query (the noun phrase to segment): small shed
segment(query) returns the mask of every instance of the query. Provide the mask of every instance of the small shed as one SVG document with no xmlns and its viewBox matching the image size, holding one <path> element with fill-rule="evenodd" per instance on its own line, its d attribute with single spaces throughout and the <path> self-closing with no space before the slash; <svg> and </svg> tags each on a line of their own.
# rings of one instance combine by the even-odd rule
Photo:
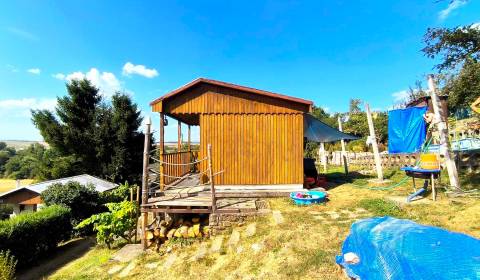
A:
<svg viewBox="0 0 480 280">
<path fill-rule="evenodd" d="M 43 191 L 53 184 L 65 184 L 69 182 L 77 182 L 83 185 L 91 185 L 99 192 L 103 192 L 111 190 L 115 188 L 118 185 L 87 174 L 81 175 L 46 181 L 25 186 L 19 187 L 4 193 L 0 193 L 0 204 L 11 204 L 13 207 L 13 214 L 15 215 L 25 211 L 36 211 L 38 207 L 41 207 L 42 201 L 40 196 Z"/>
<path fill-rule="evenodd" d="M 160 122 L 159 149 L 165 161 L 172 160 L 178 162 L 183 157 L 167 155 L 164 151 L 164 135 L 165 115 L 178 120 L 180 133 L 180 123 L 190 126 L 200 126 L 200 147 L 198 153 L 198 159 L 206 157 L 208 143 L 212 148 L 212 161 L 215 171 L 221 172 L 215 178 L 215 184 L 220 185 L 244 185 L 248 186 L 269 185 L 290 185 L 303 186 L 304 118 L 306 113 L 311 112 L 312 102 L 307 100 L 224 82 L 209 79 L 199 78 L 151 102 L 152 110 L 160 114 Z M 206 162 L 202 162 L 199 167 L 200 173 L 207 169 Z M 175 173 L 176 177 L 186 170 Z"/>
</svg>

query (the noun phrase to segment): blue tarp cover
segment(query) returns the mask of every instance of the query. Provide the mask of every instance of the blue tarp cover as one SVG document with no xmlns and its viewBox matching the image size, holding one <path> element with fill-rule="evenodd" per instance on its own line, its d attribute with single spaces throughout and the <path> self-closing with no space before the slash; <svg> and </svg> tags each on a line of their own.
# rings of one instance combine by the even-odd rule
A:
<svg viewBox="0 0 480 280">
<path fill-rule="evenodd" d="M 388 149 L 389 153 L 411 153 L 419 151 L 426 137 L 426 125 L 423 117 L 428 107 L 412 107 L 410 108 L 394 110 L 389 111 L 388 118 Z"/>
<path fill-rule="evenodd" d="M 480 240 L 464 234 L 448 231 L 437 227 L 421 225 L 411 221 L 387 217 L 377 217 L 361 220 L 352 224 L 350 233 L 344 242 L 342 249 L 342 255 L 337 257 L 336 261 L 345 268 L 350 277 L 370 280 L 389 279 L 433 279 L 437 280 L 450 279 L 480 279 Z M 356 254 L 360 260 L 357 264 L 346 264 L 343 255 L 349 252 Z"/>
</svg>

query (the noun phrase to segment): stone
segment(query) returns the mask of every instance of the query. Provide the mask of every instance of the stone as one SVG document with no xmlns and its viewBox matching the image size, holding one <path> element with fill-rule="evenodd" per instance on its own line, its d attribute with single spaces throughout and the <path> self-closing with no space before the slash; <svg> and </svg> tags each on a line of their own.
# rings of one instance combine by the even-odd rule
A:
<svg viewBox="0 0 480 280">
<path fill-rule="evenodd" d="M 258 243 L 255 243 L 251 245 L 251 249 L 255 252 L 253 253 L 258 253 L 262 248 L 263 247 L 262 244 Z"/>
<path fill-rule="evenodd" d="M 330 218 L 335 220 L 339 218 L 341 216 L 337 213 L 331 213 L 330 216 Z"/>
<path fill-rule="evenodd" d="M 277 225 L 283 223 L 284 221 L 283 215 L 282 215 L 280 211 L 276 210 L 274 211 L 272 211 L 274 223 Z"/>
<path fill-rule="evenodd" d="M 149 269 L 154 269 L 158 267 L 159 266 L 159 262 L 152 262 L 154 263 L 149 263 L 145 264 L 145 267 Z"/>
<path fill-rule="evenodd" d="M 128 277 L 130 273 L 136 266 L 136 265 L 135 261 L 132 261 L 118 274 L 118 277 L 123 278 Z"/>
<path fill-rule="evenodd" d="M 196 261 L 205 257 L 207 253 L 208 249 L 208 247 L 207 243 L 201 243 L 197 251 L 192 257 L 190 260 L 191 261 Z"/>
<path fill-rule="evenodd" d="M 212 243 L 211 249 L 209 250 L 213 253 L 217 253 L 220 252 L 221 248 L 222 248 L 223 240 L 224 237 L 221 235 L 220 235 L 216 237 L 215 238 Z"/>
<path fill-rule="evenodd" d="M 229 239 L 227 243 L 228 245 L 233 247 L 233 246 L 237 245 L 240 240 L 240 232 L 236 230 L 233 230 Z"/>
<path fill-rule="evenodd" d="M 141 244 L 127 244 L 113 255 L 112 260 L 113 260 L 125 263 L 130 262 L 140 256 L 144 252 Z"/>
<path fill-rule="evenodd" d="M 252 223 L 248 225 L 245 230 L 244 233 L 246 237 L 250 237 L 254 235 L 255 235 L 256 231 L 256 223 Z"/>
<path fill-rule="evenodd" d="M 114 274 L 118 272 L 122 269 L 124 268 L 124 266 L 119 264 L 120 265 L 117 265 L 113 266 L 109 271 L 108 269 L 108 274 L 110 275 Z"/>
<path fill-rule="evenodd" d="M 163 266 L 164 269 L 168 269 L 174 264 L 177 259 L 177 255 L 178 254 L 174 253 L 170 255 L 166 258 L 166 259 Z"/>
</svg>

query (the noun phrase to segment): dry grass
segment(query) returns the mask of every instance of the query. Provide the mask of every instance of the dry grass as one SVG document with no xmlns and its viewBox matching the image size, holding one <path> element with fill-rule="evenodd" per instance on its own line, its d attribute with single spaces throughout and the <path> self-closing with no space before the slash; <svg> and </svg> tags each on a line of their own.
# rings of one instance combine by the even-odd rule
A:
<svg viewBox="0 0 480 280">
<path fill-rule="evenodd" d="M 16 186 L 16 180 L 12 179 L 0 179 L 0 193 L 6 192 L 15 188 Z M 31 184 L 31 183 L 35 181 L 32 179 L 25 179 L 20 181 L 20 185 L 23 186 Z"/>
<path fill-rule="evenodd" d="M 147 254 L 136 261 L 136 266 L 129 275 L 129 279 L 155 279 L 160 276 L 166 279 L 325 279 L 343 279 L 343 274 L 333 260 L 340 251 L 342 243 L 348 234 L 350 225 L 356 220 L 385 213 L 414 220 L 421 223 L 438 226 L 455 231 L 463 232 L 480 238 L 480 201 L 471 198 L 449 199 L 441 192 L 436 203 L 424 198 L 425 203 L 395 205 L 389 198 L 399 196 L 404 199 L 411 189 L 409 184 L 387 191 L 374 191 L 355 187 L 350 184 L 341 184 L 330 191 L 330 201 L 324 205 L 317 205 L 306 207 L 294 206 L 287 198 L 269 200 L 271 209 L 280 211 L 284 219 L 283 223 L 275 224 L 272 215 L 254 218 L 244 226 L 234 228 L 242 234 L 239 243 L 228 247 L 227 242 L 231 232 L 225 232 L 222 249 L 218 252 L 209 252 L 214 239 L 197 241 L 187 246 L 172 245 L 166 246 L 160 254 L 154 253 Z M 108 254 L 101 248 L 96 248 L 87 255 L 77 260 L 55 273 L 51 278 L 56 279 L 70 278 L 77 279 L 107 279 L 111 277 L 107 272 L 118 264 L 104 261 Z M 256 222 L 256 234 L 250 237 L 245 236 L 246 225 Z M 208 249 L 206 255 L 198 259 L 194 258 L 204 247 Z M 391 180 L 398 181 L 401 174 L 390 174 Z M 174 248 L 169 253 L 165 252 L 168 247 Z M 91 265 L 96 258 L 99 265 Z M 156 268 L 147 268 L 147 263 L 151 267 L 158 263 Z M 341 176 L 337 176 L 337 181 L 342 181 Z M 255 251 L 251 246 L 261 248 Z"/>
</svg>

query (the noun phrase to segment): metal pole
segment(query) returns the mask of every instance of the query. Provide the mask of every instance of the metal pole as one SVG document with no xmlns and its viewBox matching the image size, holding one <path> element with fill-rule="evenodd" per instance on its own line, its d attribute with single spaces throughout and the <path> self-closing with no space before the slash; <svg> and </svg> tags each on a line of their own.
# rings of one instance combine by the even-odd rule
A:
<svg viewBox="0 0 480 280">
<path fill-rule="evenodd" d="M 150 140 L 151 120 L 149 117 L 146 122 L 146 127 L 144 145 L 143 165 L 142 184 L 142 207 L 148 203 L 148 168 L 149 162 L 150 144 Z M 142 245 L 145 250 L 148 246 L 145 233 L 146 233 L 148 213 L 143 211 L 142 216 Z"/>
<path fill-rule="evenodd" d="M 435 115 L 433 123 L 436 123 L 437 125 L 440 137 L 440 152 L 444 157 L 447 169 L 449 175 L 450 185 L 459 191 L 460 187 L 458 176 L 458 173 L 455 162 L 450 155 L 450 150 L 448 138 L 448 127 L 445 120 L 442 117 L 440 113 L 439 100 L 438 101 L 437 90 L 433 77 L 430 73 L 428 76 L 428 81 L 431 99 L 433 107 L 434 115 Z"/>
<path fill-rule="evenodd" d="M 211 189 L 212 209 L 212 213 L 215 213 L 217 209 L 216 202 L 215 190 L 213 173 L 212 154 L 212 149 L 211 144 L 208 144 L 207 149 L 208 165 L 210 181 Z"/>
<path fill-rule="evenodd" d="M 348 170 L 348 163 L 347 158 L 345 144 L 345 142 L 342 138 L 341 140 L 342 154 L 342 158 L 345 171 L 345 175 L 348 175 L 349 171 Z M 338 123 L 339 131 L 343 132 L 342 123 L 340 117 L 338 117 Z"/>
<path fill-rule="evenodd" d="M 366 112 L 367 116 L 367 120 L 371 139 L 372 147 L 374 155 L 375 163 L 376 167 L 377 175 L 379 181 L 383 181 L 383 172 L 381 162 L 381 160 L 376 139 L 374 127 L 369 105 L 365 103 Z"/>
<path fill-rule="evenodd" d="M 164 163 L 163 165 L 164 159 L 164 132 L 165 118 L 164 114 L 160 112 L 159 115 L 160 115 L 160 119 L 159 140 L 159 152 L 160 168 L 160 177 L 159 186 L 161 191 L 164 191 L 165 182 L 164 171 L 165 173 Z"/>
</svg>

